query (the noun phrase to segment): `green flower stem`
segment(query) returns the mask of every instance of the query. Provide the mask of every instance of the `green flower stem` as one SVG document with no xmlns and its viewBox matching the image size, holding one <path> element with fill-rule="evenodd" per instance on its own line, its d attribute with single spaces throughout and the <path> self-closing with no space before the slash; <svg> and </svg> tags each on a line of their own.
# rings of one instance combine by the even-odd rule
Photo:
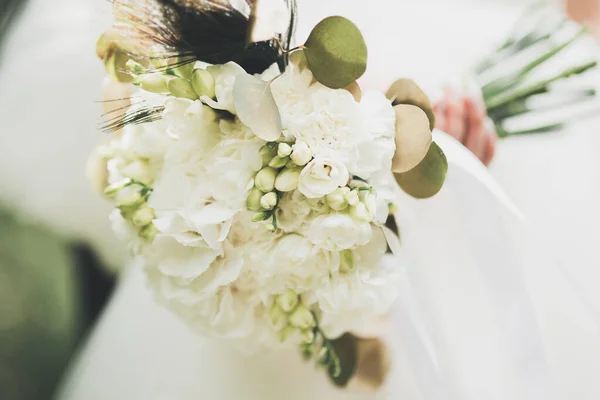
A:
<svg viewBox="0 0 600 400">
<path fill-rule="evenodd" d="M 507 118 L 513 117 L 533 112 L 551 111 L 578 104 L 586 101 L 597 94 L 595 89 L 588 89 L 575 94 L 566 100 L 543 106 L 533 108 L 527 105 L 528 101 L 532 96 L 516 100 L 501 107 L 499 107 L 490 111 L 489 116 L 495 121 L 501 121 Z M 551 93 L 544 97 L 553 96 Z"/>
<path fill-rule="evenodd" d="M 313 332 L 316 340 L 317 337 L 320 336 L 322 341 L 322 346 L 326 351 L 327 356 L 325 360 L 318 360 L 321 364 L 331 370 L 331 376 L 335 378 L 339 377 L 341 373 L 341 365 L 340 360 L 331 342 L 324 333 L 321 329 L 317 317 L 313 311 L 313 317 L 315 321 L 315 327 L 313 328 Z"/>
<path fill-rule="evenodd" d="M 559 130 L 569 123 L 573 121 L 580 121 L 584 120 L 588 118 L 595 117 L 599 114 L 600 110 L 596 109 L 586 111 L 572 115 L 566 118 L 562 121 L 549 124 L 537 127 L 518 131 L 507 131 L 498 126 L 497 125 L 497 130 L 499 137 L 516 136 L 551 132 Z"/>
<path fill-rule="evenodd" d="M 592 61 L 581 65 L 569 68 L 561 73 L 551 78 L 534 83 L 507 93 L 502 93 L 485 101 L 487 109 L 490 110 L 502 106 L 518 99 L 524 98 L 547 89 L 550 84 L 559 80 L 567 78 L 571 76 L 580 74 L 588 70 L 597 66 L 597 61 Z"/>
</svg>

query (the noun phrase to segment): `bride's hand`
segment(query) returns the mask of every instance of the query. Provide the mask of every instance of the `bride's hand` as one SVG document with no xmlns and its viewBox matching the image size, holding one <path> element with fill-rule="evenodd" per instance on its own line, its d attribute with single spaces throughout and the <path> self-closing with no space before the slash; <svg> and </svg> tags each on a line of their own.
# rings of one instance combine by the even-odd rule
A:
<svg viewBox="0 0 600 400">
<path fill-rule="evenodd" d="M 497 135 L 493 127 L 486 123 L 486 112 L 484 106 L 472 98 L 467 96 L 455 96 L 450 93 L 434 106 L 434 110 L 436 118 L 436 127 L 454 137 L 477 156 L 485 165 L 489 165 L 494 155 L 497 139 Z"/>
</svg>

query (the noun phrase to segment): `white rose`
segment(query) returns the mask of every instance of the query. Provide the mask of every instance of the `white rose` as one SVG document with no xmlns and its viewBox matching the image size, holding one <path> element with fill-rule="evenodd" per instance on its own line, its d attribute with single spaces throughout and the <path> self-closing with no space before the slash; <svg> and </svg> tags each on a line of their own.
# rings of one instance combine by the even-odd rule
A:
<svg viewBox="0 0 600 400">
<path fill-rule="evenodd" d="M 215 91 L 216 101 L 206 96 L 201 97 L 202 101 L 214 109 L 225 110 L 235 114 L 235 110 L 233 100 L 233 86 L 238 75 L 245 72 L 243 68 L 234 62 L 229 62 L 222 65 L 216 65 L 207 67 L 207 71 L 212 75 L 215 81 Z"/>
<path fill-rule="evenodd" d="M 311 242 L 316 245 L 327 250 L 334 251 L 349 249 L 366 244 L 372 237 L 372 227 L 370 223 L 357 220 L 346 214 L 336 213 L 334 214 L 322 215 L 316 218 L 312 223 L 308 233 L 308 237 Z"/>
<path fill-rule="evenodd" d="M 339 187 L 346 185 L 349 179 L 349 174 L 344 164 L 336 160 L 317 157 L 304 167 L 300 175 L 298 186 L 299 191 L 308 198 L 319 198 L 331 193 Z"/>
</svg>

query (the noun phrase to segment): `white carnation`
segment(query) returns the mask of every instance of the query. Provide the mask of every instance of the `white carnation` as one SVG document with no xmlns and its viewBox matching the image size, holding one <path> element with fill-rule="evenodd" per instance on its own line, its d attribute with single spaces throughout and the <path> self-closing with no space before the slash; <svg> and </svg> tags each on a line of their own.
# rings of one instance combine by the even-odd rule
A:
<svg viewBox="0 0 600 400">
<path fill-rule="evenodd" d="M 347 214 L 341 213 L 333 213 L 317 217 L 312 223 L 308 233 L 308 237 L 312 243 L 327 250 L 334 251 L 349 249 L 366 244 L 372 237 L 372 232 L 373 228 L 370 223 L 357 220 Z"/>
</svg>

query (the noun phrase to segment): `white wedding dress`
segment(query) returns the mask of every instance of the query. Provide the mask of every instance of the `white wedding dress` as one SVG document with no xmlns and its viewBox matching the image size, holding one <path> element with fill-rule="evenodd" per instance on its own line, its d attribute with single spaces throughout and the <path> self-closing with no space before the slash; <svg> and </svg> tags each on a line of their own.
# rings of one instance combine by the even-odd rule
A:
<svg viewBox="0 0 600 400">
<path fill-rule="evenodd" d="M 329 384 L 323 372 L 302 361 L 296 351 L 246 357 L 220 343 L 199 337 L 152 299 L 139 266 L 132 262 L 125 270 L 118 289 L 65 380 L 58 398 L 66 400 L 143 399 L 290 400 L 311 399 L 508 400 L 591 400 L 600 398 L 600 313 L 593 283 L 598 281 L 599 257 L 586 248 L 598 242 L 598 233 L 587 226 L 597 225 L 598 212 L 591 199 L 598 199 L 598 162 L 590 159 L 583 168 L 582 154 L 592 155 L 600 140 L 585 136 L 586 148 L 563 136 L 558 145 L 573 147 L 573 154 L 562 158 L 564 181 L 540 207 L 533 207 L 536 194 L 528 191 L 529 185 L 547 194 L 545 173 L 555 164 L 536 153 L 537 166 L 518 158 L 528 150 L 519 147 L 519 139 L 500 147 L 495 169 L 507 190 L 524 204 L 537 224 L 529 225 L 482 165 L 467 150 L 444 134 L 436 131 L 436 140 L 448 155 L 450 167 L 446 186 L 436 198 L 420 202 L 403 195 L 398 215 L 403 247 L 397 264 L 407 272 L 401 298 L 393 309 L 388 341 L 392 349 L 393 368 L 384 391 L 376 395 L 338 391 Z M 94 142 L 93 122 L 99 111 L 92 101 L 100 99 L 99 87 L 103 74 L 101 64 L 94 59 L 93 42 L 106 18 L 101 0 L 32 1 L 7 47 L 0 70 L 0 194 L 18 203 L 24 212 L 31 213 L 63 231 L 92 242 L 114 264 L 125 263 L 110 239 L 106 208 L 87 190 L 82 168 Z M 506 30 L 515 14 L 511 6 L 464 0 L 452 6 L 441 0 L 364 2 L 300 0 L 299 39 L 322 17 L 339 13 L 354 20 L 363 31 L 370 50 L 370 65 L 362 85 L 383 89 L 399 76 L 410 76 L 433 87 L 467 68 L 481 43 Z M 559 189 L 587 182 L 581 199 Z M 538 144 L 531 138 L 522 146 L 532 151 Z M 463 40 L 475 36 L 479 39 L 476 46 Z M 556 252 L 570 263 L 563 264 L 554 256 Z M 465 6 L 471 18 L 464 24 Z M 538 138 L 544 147 L 550 139 Z"/>
</svg>

